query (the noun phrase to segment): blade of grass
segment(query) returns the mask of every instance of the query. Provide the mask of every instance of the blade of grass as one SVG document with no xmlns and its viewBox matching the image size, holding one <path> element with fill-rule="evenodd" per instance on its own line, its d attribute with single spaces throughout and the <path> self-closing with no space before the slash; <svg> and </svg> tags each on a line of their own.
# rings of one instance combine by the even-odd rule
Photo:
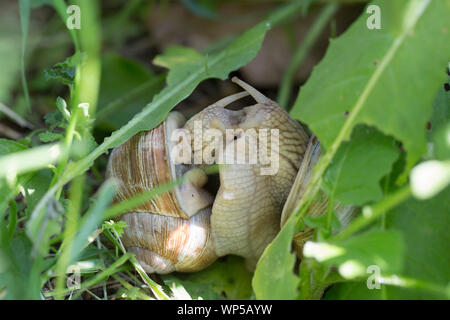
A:
<svg viewBox="0 0 450 320">
<path fill-rule="evenodd" d="M 60 16 L 64 24 L 66 23 L 68 17 L 67 10 L 67 6 L 64 0 L 53 0 L 53 5 L 56 10 Z M 78 37 L 77 33 L 75 29 L 68 29 L 69 32 L 72 38 L 75 48 L 75 52 L 80 52 L 80 46 Z"/>
<path fill-rule="evenodd" d="M 32 124 L 25 119 L 19 115 L 2 103 L 0 101 L 0 112 L 2 112 L 9 118 L 19 125 L 24 128 L 33 129 L 34 127 Z"/>
<path fill-rule="evenodd" d="M 115 189 L 112 181 L 106 181 L 102 186 L 99 192 L 98 198 L 94 204 L 87 212 L 82 218 L 79 225 L 78 231 L 74 239 L 70 263 L 77 261 L 79 255 L 88 242 L 88 239 L 96 229 L 100 227 L 101 222 L 104 220 L 103 216 L 107 206 L 109 205 L 112 200 L 115 193 Z"/>
<path fill-rule="evenodd" d="M 66 271 L 71 262 L 72 249 L 73 245 L 73 240 L 78 227 L 78 223 L 82 198 L 83 186 L 85 180 L 84 174 L 74 179 L 70 187 L 70 205 L 68 208 L 66 215 L 66 220 L 63 235 L 63 241 L 60 248 L 61 253 L 56 265 L 56 292 L 62 292 L 63 290 Z M 64 297 L 61 295 L 56 295 L 54 299 L 60 300 Z"/>
<path fill-rule="evenodd" d="M 104 119 L 116 110 L 129 103 L 138 97 L 143 93 L 156 87 L 160 87 L 164 82 L 166 78 L 166 74 L 160 74 L 159 76 L 153 77 L 149 80 L 143 83 L 126 94 L 113 101 L 108 104 L 97 113 L 96 117 L 96 121 L 100 121 Z"/>
<path fill-rule="evenodd" d="M 62 144 L 49 144 L 30 149 L 13 153 L 0 157 L 0 178 L 5 177 L 9 179 L 13 178 L 17 175 L 41 169 L 47 167 L 51 164 L 53 164 L 66 154 L 66 150 Z"/>
<path fill-rule="evenodd" d="M 168 300 L 169 298 L 164 292 L 160 285 L 159 285 L 150 278 L 142 267 L 136 259 L 134 255 L 131 256 L 130 261 L 135 269 L 138 273 L 142 279 L 149 287 L 158 299 L 163 300 Z M 109 229 L 104 231 L 112 241 L 113 238 L 113 243 L 118 247 L 119 247 L 123 254 L 128 254 L 120 239 L 120 238 L 114 229 L 112 234 Z"/>
<path fill-rule="evenodd" d="M 411 189 L 409 185 L 408 185 L 388 195 L 382 200 L 378 203 L 371 207 L 368 206 L 363 208 L 362 215 L 357 218 L 350 224 L 340 233 L 333 237 L 333 241 L 341 241 L 347 238 L 360 230 L 388 212 L 393 208 L 403 202 L 411 196 Z"/>
<path fill-rule="evenodd" d="M 74 84 L 74 90 L 71 101 L 72 109 L 72 116 L 69 122 L 64 141 L 67 148 L 71 146 L 77 125 L 87 127 L 90 131 L 90 125 L 87 120 L 94 117 L 99 91 L 101 66 L 100 59 L 100 49 L 101 39 L 99 23 L 99 6 L 98 1 L 80 0 L 77 2 L 83 14 L 81 16 L 81 27 L 79 37 L 79 45 L 77 34 L 73 33 L 72 35 L 75 45 L 82 49 L 87 54 L 87 59 L 77 66 Z M 67 154 L 60 162 L 51 183 L 51 188 L 55 185 L 65 170 L 69 159 Z M 63 19 L 66 17 L 65 11 L 66 7 L 64 1 L 59 1 L 55 0 L 54 4 Z M 88 115 L 83 117 L 81 113 L 85 111 L 79 107 L 80 103 L 87 103 L 89 106 Z M 58 200 L 62 190 L 62 186 L 58 185 L 55 191 L 55 195 Z"/>
<path fill-rule="evenodd" d="M 90 287 L 101 282 L 102 281 L 112 275 L 118 271 L 117 269 L 132 257 L 132 254 L 128 253 L 123 255 L 107 268 L 101 272 L 87 281 L 83 282 L 78 292 L 73 296 L 73 300 L 77 298 L 85 291 Z M 65 289 L 58 292 L 56 290 L 45 294 L 46 297 L 61 296 L 71 293 L 72 289 Z"/>
<path fill-rule="evenodd" d="M 16 228 L 17 222 L 17 205 L 15 201 L 13 200 L 11 201 L 10 202 L 9 220 L 8 229 L 8 234 L 10 238 L 12 238 L 14 234 Z"/>
<path fill-rule="evenodd" d="M 25 61 L 26 44 L 27 44 L 29 26 L 30 16 L 30 0 L 19 0 L 20 20 L 22 37 L 21 60 L 21 78 L 28 112 L 31 112 L 31 106 L 30 99 L 27 82 L 26 78 Z"/>
<path fill-rule="evenodd" d="M 339 4 L 335 3 L 332 3 L 325 6 L 311 28 L 309 29 L 308 33 L 296 50 L 283 76 L 283 77 L 278 94 L 278 104 L 287 110 L 287 108 L 292 90 L 293 82 L 296 73 L 306 56 L 317 39 L 320 36 L 330 20 L 339 8 Z"/>
</svg>

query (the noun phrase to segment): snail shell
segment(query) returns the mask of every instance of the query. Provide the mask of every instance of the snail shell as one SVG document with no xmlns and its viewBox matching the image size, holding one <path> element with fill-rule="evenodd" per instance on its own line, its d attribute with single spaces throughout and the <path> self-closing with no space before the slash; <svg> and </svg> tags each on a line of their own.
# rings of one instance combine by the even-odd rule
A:
<svg viewBox="0 0 450 320">
<path fill-rule="evenodd" d="M 280 222 L 282 227 L 294 212 L 296 207 L 305 193 L 311 181 L 314 168 L 320 160 L 321 153 L 320 144 L 317 138 L 313 136 L 309 140 L 307 149 L 297 175 L 283 209 Z M 354 206 L 344 205 L 336 201 L 333 204 L 334 213 L 338 219 L 342 229 L 346 227 L 356 215 Z M 328 210 L 328 196 L 320 189 L 319 194 L 309 206 L 307 214 L 313 217 L 319 217 L 324 215 Z M 294 235 L 293 247 L 301 259 L 303 255 L 303 247 L 305 243 L 313 238 L 315 228 L 307 227 Z"/>
<path fill-rule="evenodd" d="M 117 148 L 115 148 L 111 154 L 107 168 L 107 177 L 114 177 L 118 181 L 116 201 L 120 201 L 128 199 L 154 187 L 178 179 L 188 172 L 190 168 L 184 165 L 175 164 L 172 158 L 171 151 L 172 146 L 171 135 L 174 130 L 180 128 L 185 122 L 184 116 L 177 112 L 172 112 L 164 122 L 152 130 L 139 133 Z M 208 178 L 196 169 L 197 176 L 193 179 L 187 180 L 172 190 L 135 208 L 136 211 L 157 213 L 166 216 L 181 217 L 187 219 L 202 209 L 212 204 L 214 197 L 201 188 Z"/>
<path fill-rule="evenodd" d="M 203 268 L 217 259 L 212 244 L 210 223 L 211 207 L 214 197 L 202 188 L 208 177 L 200 170 L 181 164 L 175 164 L 171 156 L 172 142 L 170 138 L 173 131 L 183 126 L 185 119 L 180 113 L 172 112 L 165 121 L 152 130 L 139 133 L 123 144 L 113 150 L 110 156 L 107 168 L 107 177 L 116 179 L 116 192 L 115 201 L 120 202 L 159 185 L 181 178 L 185 175 L 189 175 L 189 179 L 184 179 L 180 185 L 169 191 L 135 208 L 132 212 L 124 214 L 121 218 L 129 227 L 125 228 L 122 240 L 127 250 L 135 253 L 138 260 L 146 271 L 150 273 L 167 273 L 175 271 L 195 271 Z"/>
<path fill-rule="evenodd" d="M 139 261 L 146 272 L 163 274 L 178 271 L 191 272 L 201 270 L 213 262 L 217 259 L 212 242 L 210 223 L 211 208 L 207 208 L 192 216 L 189 220 L 180 218 L 164 216 L 145 212 L 134 212 L 123 215 L 121 219 L 126 222 L 129 228 L 125 228 L 124 234 L 122 238 L 123 243 L 126 244 L 128 251 L 135 253 Z"/>
</svg>

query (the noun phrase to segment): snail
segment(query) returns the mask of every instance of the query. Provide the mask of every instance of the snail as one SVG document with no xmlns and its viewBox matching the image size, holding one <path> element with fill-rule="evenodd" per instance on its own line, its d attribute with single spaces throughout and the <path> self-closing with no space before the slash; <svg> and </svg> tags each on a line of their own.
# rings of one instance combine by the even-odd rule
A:
<svg viewBox="0 0 450 320">
<path fill-rule="evenodd" d="M 234 77 L 232 81 L 242 87 L 245 91 L 226 97 L 207 107 L 187 120 L 179 112 L 171 112 L 163 123 L 152 130 L 141 132 L 112 151 L 107 165 L 107 177 L 116 180 L 117 192 L 114 201 L 122 201 L 154 187 L 183 177 L 182 182 L 173 189 L 145 203 L 122 215 L 120 219 L 127 223 L 122 240 L 127 250 L 134 253 L 146 272 L 152 273 L 191 272 L 204 269 L 219 257 L 232 254 L 244 257 L 248 268 L 254 269 L 258 260 L 269 243 L 273 240 L 301 197 L 311 177 L 311 173 L 320 156 L 320 145 L 316 138 L 310 136 L 300 123 L 290 117 L 283 108 L 246 83 Z M 209 178 L 201 167 L 213 163 L 219 163 L 219 185 L 211 189 Z M 249 94 L 257 103 L 236 111 L 225 108 L 231 103 Z M 313 215 L 320 215 L 327 211 L 327 202 L 325 197 L 312 205 Z M 302 243 L 312 235 L 308 229 L 296 235 L 296 250 L 301 254 Z M 350 216 L 351 209 L 338 205 L 334 208 L 345 217 Z M 253 154 L 251 145 L 256 146 L 260 161 L 249 161 Z M 213 134 L 208 138 L 196 139 L 196 130 Z M 208 157 L 207 163 L 195 161 L 198 154 Z M 187 142 L 175 133 L 181 133 L 195 138 Z M 277 156 L 275 169 L 270 161 L 273 155 Z M 187 155 L 180 156 L 180 151 L 188 150 Z M 235 161 L 240 157 L 246 161 Z M 269 131 L 272 139 L 267 139 Z"/>
</svg>

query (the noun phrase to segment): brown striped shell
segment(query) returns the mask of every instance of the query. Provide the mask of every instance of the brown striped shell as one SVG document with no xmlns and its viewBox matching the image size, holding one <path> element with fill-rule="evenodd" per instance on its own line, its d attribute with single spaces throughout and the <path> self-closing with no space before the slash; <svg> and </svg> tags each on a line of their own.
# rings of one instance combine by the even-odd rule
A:
<svg viewBox="0 0 450 320">
<path fill-rule="evenodd" d="M 185 118 L 179 112 L 172 112 L 162 124 L 151 130 L 138 133 L 122 145 L 112 151 L 107 168 L 107 177 L 115 178 L 117 182 L 116 198 L 117 202 L 123 201 L 160 185 L 174 181 L 184 175 L 190 169 L 187 165 L 176 164 L 171 157 L 172 144 L 171 137 L 173 131 L 184 126 Z M 213 197 L 196 182 L 202 180 L 206 181 L 206 177 L 198 177 L 198 181 L 187 180 L 173 189 L 133 209 L 139 212 L 149 212 L 167 216 L 179 217 L 187 219 L 213 203 Z"/>
<path fill-rule="evenodd" d="M 134 212 L 125 214 L 121 218 L 131 228 L 126 228 L 122 240 L 126 245 L 130 252 L 135 253 L 142 266 L 146 272 L 163 274 L 175 271 L 191 272 L 201 270 L 217 259 L 212 241 L 210 223 L 211 208 L 207 208 L 202 210 L 188 220 L 180 218 L 164 216 L 142 212 Z"/>
<path fill-rule="evenodd" d="M 174 181 L 186 174 L 193 173 L 178 186 L 171 190 L 135 208 L 132 212 L 124 214 L 120 219 L 127 223 L 122 240 L 127 250 L 136 254 L 138 260 L 146 271 L 150 273 L 167 273 L 175 271 L 193 271 L 202 269 L 217 259 L 211 238 L 210 217 L 213 198 L 209 193 L 201 188 L 207 182 L 207 177 L 200 170 L 180 164 L 176 164 L 171 157 L 171 135 L 174 130 L 181 127 L 185 122 L 184 118 L 180 113 L 172 112 L 163 123 L 152 130 L 139 133 L 123 144 L 113 150 L 110 156 L 107 168 L 107 177 L 116 179 L 116 192 L 115 201 L 119 202 L 130 198 L 159 185 Z"/>
</svg>

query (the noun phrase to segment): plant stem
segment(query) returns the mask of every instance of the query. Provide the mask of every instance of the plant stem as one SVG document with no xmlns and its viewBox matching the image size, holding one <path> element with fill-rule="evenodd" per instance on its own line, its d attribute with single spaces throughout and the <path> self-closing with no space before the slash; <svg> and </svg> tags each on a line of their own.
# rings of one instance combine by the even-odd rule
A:
<svg viewBox="0 0 450 320">
<path fill-rule="evenodd" d="M 313 45 L 326 27 L 331 17 L 335 14 L 340 5 L 336 3 L 332 3 L 325 6 L 306 36 L 296 50 L 283 76 L 279 91 L 277 100 L 280 106 L 286 109 L 289 102 L 295 75 L 300 66 Z"/>
<path fill-rule="evenodd" d="M 317 194 L 322 181 L 322 176 L 342 143 L 349 138 L 354 127 L 358 122 L 358 117 L 366 102 L 384 72 L 409 34 L 413 31 L 424 10 L 415 10 L 416 14 L 410 17 L 409 24 L 405 26 L 401 33 L 394 39 L 391 45 L 381 60 L 379 65 L 370 78 L 358 99 L 352 108 L 348 117 L 331 145 L 327 146 L 327 150 L 316 166 L 310 183 L 307 188 L 304 195 L 297 206 L 294 211 L 297 221 L 301 220 L 306 213 L 313 199 Z M 413 2 L 415 6 L 419 7 L 425 5 L 420 2 Z M 406 170 L 398 181 L 403 181 L 407 172 Z"/>
<path fill-rule="evenodd" d="M 70 188 L 70 205 L 67 209 L 65 226 L 61 248 L 61 254 L 57 262 L 56 269 L 56 292 L 62 292 L 64 285 L 65 276 L 67 268 L 71 262 L 71 253 L 74 238 L 78 228 L 78 222 L 80 214 L 80 210 L 82 199 L 82 195 L 84 179 L 84 174 L 74 179 Z M 62 295 L 57 295 L 55 299 L 62 299 Z"/>
<path fill-rule="evenodd" d="M 410 185 L 408 185 L 400 189 L 385 197 L 383 200 L 372 207 L 367 206 L 363 208 L 363 214 L 357 218 L 346 228 L 340 233 L 333 237 L 333 241 L 339 241 L 343 240 L 347 238 L 371 223 L 378 218 L 410 197 L 411 193 Z"/>
<path fill-rule="evenodd" d="M 163 292 L 162 288 L 147 275 L 145 271 L 136 259 L 134 255 L 131 255 L 130 261 L 135 269 L 138 273 L 142 279 L 150 288 L 157 298 L 161 300 L 169 300 L 168 296 Z M 121 250 L 123 254 L 127 254 L 125 248 L 120 240 L 120 238 L 114 229 L 112 234 L 109 230 L 105 230 L 105 234 L 108 235 L 108 238 L 113 239 L 113 243 Z"/>
<path fill-rule="evenodd" d="M 20 19 L 21 31 L 22 35 L 21 50 L 21 78 L 27 109 L 28 112 L 31 113 L 31 108 L 30 97 L 27 83 L 25 65 L 26 46 L 27 42 L 29 25 L 30 17 L 30 0 L 19 0 Z"/>
<path fill-rule="evenodd" d="M 381 275 L 379 278 L 380 283 L 383 284 L 419 290 L 423 290 L 437 294 L 441 296 L 445 296 L 448 299 L 450 299 L 450 295 L 446 287 L 418 279 L 414 279 L 402 276 L 394 275 Z"/>
<path fill-rule="evenodd" d="M 50 184 L 50 187 L 54 186 L 58 180 L 65 169 L 69 159 L 69 151 L 71 147 L 80 111 L 80 107 L 79 109 L 78 106 L 72 106 L 72 114 L 67 128 L 66 133 L 63 144 L 63 148 L 64 152 L 61 160 L 58 165 L 55 173 Z M 62 190 L 61 186 L 56 193 L 56 198 L 59 198 Z"/>
</svg>

